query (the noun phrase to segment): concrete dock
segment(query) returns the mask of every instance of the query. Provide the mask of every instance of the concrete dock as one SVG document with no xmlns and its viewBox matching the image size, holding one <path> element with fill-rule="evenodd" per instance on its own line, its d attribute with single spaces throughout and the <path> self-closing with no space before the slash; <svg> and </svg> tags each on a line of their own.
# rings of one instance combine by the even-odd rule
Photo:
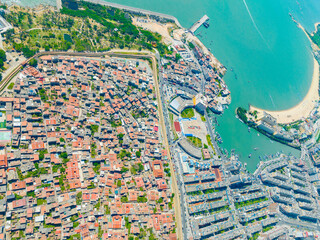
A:
<svg viewBox="0 0 320 240">
<path fill-rule="evenodd" d="M 190 32 L 194 34 L 195 31 L 204 23 L 209 20 L 209 17 L 206 15 L 204 15 L 200 20 L 193 24 L 193 25 L 189 30 Z"/>
</svg>

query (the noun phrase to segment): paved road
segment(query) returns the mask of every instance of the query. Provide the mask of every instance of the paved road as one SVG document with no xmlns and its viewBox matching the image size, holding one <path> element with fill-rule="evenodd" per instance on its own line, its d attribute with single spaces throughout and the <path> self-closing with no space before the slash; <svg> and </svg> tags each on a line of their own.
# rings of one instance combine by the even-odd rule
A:
<svg viewBox="0 0 320 240">
<path fill-rule="evenodd" d="M 170 123 L 169 115 L 166 103 L 165 96 L 164 92 L 163 91 L 165 84 L 161 73 L 162 73 L 161 65 L 160 56 L 158 52 L 157 51 L 155 55 L 157 60 L 159 68 L 159 85 L 160 85 L 159 89 L 162 108 L 164 112 L 164 120 L 167 137 L 169 145 L 173 145 L 173 140 L 171 136 Z M 176 204 L 178 204 L 180 209 L 180 213 L 175 213 L 177 217 L 178 215 L 181 216 L 181 226 L 183 230 L 184 228 L 183 235 L 183 239 L 188 239 L 187 236 L 187 231 L 188 227 L 187 222 L 187 209 L 184 207 L 186 206 L 184 188 L 183 189 L 182 179 L 179 179 L 183 176 L 182 172 L 178 172 L 176 177 L 175 178 L 175 184 L 177 187 L 177 191 L 179 188 L 180 197 L 179 195 L 180 201 Z M 173 148 L 171 148 L 172 150 L 172 157 L 171 164 L 173 163 L 175 164 L 178 171 L 182 169 L 182 165 L 178 166 L 178 163 L 180 163 L 175 156 Z M 171 172 L 175 175 L 175 173 L 172 164 Z"/>
<path fill-rule="evenodd" d="M 172 178 L 172 188 L 175 195 L 174 202 L 176 219 L 177 221 L 177 231 L 178 239 L 187 239 L 182 237 L 182 228 L 181 224 L 182 222 L 181 215 L 184 211 L 181 212 L 180 199 L 180 192 L 178 188 L 177 181 L 173 165 L 169 144 L 169 139 L 171 143 L 170 130 L 170 126 L 168 123 L 168 114 L 167 110 L 165 106 L 165 99 L 163 95 L 163 81 L 162 76 L 163 75 L 159 74 L 159 82 L 158 79 L 158 74 L 156 65 L 158 64 L 159 68 L 161 68 L 161 65 L 159 53 L 157 52 L 155 57 L 152 56 L 156 90 L 158 105 L 159 118 L 162 131 L 163 135 L 163 142 L 164 142 L 170 164 L 170 170 Z M 165 118 L 164 115 L 163 108 L 165 112 Z"/>
</svg>

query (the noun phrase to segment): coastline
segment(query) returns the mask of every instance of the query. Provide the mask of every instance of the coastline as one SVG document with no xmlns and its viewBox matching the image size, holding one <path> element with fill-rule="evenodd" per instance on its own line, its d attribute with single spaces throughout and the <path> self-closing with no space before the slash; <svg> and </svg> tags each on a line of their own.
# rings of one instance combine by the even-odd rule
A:
<svg viewBox="0 0 320 240">
<path fill-rule="evenodd" d="M 194 42 L 201 48 L 204 53 L 210 57 L 210 63 L 212 63 L 216 68 L 216 69 L 224 75 L 226 71 L 226 69 L 224 66 L 213 54 L 201 41 L 197 36 L 191 33 L 188 29 L 183 27 L 179 24 L 177 29 L 173 29 L 172 34 L 174 36 L 170 36 L 169 32 L 169 28 L 173 27 L 173 24 L 171 23 L 162 24 L 157 21 L 153 20 L 150 20 L 146 22 L 139 22 L 139 18 L 138 16 L 134 16 L 133 21 L 133 23 L 137 26 L 141 27 L 150 31 L 159 33 L 163 38 L 166 44 L 171 44 L 175 42 L 175 40 L 181 40 L 183 34 L 187 35 L 186 36 L 186 40 L 190 42 Z M 93 2 L 98 1 L 96 0 L 87 0 Z M 176 21 L 178 21 L 175 17 L 171 16 L 171 17 L 176 19 Z M 154 14 L 155 16 L 155 12 L 153 12 Z M 171 15 L 167 15 L 165 16 L 169 16 Z"/>
<path fill-rule="evenodd" d="M 254 106 L 250 105 L 249 111 L 265 112 L 276 118 L 277 122 L 281 124 L 286 124 L 294 122 L 303 118 L 307 118 L 310 114 L 316 105 L 316 104 L 319 99 L 319 64 L 313 56 L 314 63 L 314 67 L 312 81 L 309 89 L 307 94 L 300 103 L 293 107 L 285 110 L 275 111 L 271 111 L 264 109 L 258 108 Z M 311 44 L 312 49 L 316 51 L 320 51 L 320 49 L 312 40 L 302 25 L 292 18 L 297 25 L 305 34 L 309 40 Z M 315 23 L 315 30 L 317 27 L 320 23 Z"/>
<path fill-rule="evenodd" d="M 320 48 L 314 43 L 305 29 L 300 23 L 298 23 L 294 20 L 299 28 L 302 29 L 302 30 L 305 34 L 309 40 L 311 44 L 312 49 L 318 51 L 320 50 Z M 316 23 L 315 26 L 317 30 L 317 25 L 320 24 L 320 23 Z"/>
<path fill-rule="evenodd" d="M 248 110 L 252 111 L 265 112 L 276 118 L 277 122 L 281 124 L 285 124 L 293 122 L 299 120 L 303 118 L 307 118 L 316 105 L 317 102 L 319 98 L 319 91 L 318 93 L 319 85 L 319 65 L 316 59 L 314 57 L 314 69 L 312 81 L 311 85 L 307 94 L 301 102 L 295 106 L 289 109 L 280 111 L 270 111 L 258 108 L 250 105 L 250 109 Z"/>
<path fill-rule="evenodd" d="M 317 31 L 318 27 L 320 24 L 320 22 L 318 22 L 314 24 L 315 30 L 313 33 Z"/>
<path fill-rule="evenodd" d="M 161 17 L 172 21 L 175 22 L 175 23 L 178 27 L 183 28 L 179 22 L 177 18 L 171 15 L 161 13 L 147 10 L 129 6 L 124 5 L 116 3 L 109 2 L 101 0 L 85 0 L 92 3 L 93 3 L 111 7 L 121 9 L 126 11 L 133 12 L 137 14 L 143 14 Z"/>
</svg>

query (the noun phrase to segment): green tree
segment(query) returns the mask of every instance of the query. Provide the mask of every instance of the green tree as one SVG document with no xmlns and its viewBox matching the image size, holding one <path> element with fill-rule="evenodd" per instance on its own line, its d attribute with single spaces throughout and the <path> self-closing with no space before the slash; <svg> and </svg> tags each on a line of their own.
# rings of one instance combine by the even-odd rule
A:
<svg viewBox="0 0 320 240">
<path fill-rule="evenodd" d="M 38 62 L 37 61 L 37 60 L 33 58 L 33 59 L 30 60 L 29 63 L 30 66 L 36 67 Z"/>
<path fill-rule="evenodd" d="M 121 180 L 118 180 L 117 183 L 117 187 L 121 187 L 122 185 Z"/>
<path fill-rule="evenodd" d="M 0 49 L 0 61 L 1 59 L 4 63 L 7 59 L 6 58 L 6 54 L 4 50 Z"/>
</svg>

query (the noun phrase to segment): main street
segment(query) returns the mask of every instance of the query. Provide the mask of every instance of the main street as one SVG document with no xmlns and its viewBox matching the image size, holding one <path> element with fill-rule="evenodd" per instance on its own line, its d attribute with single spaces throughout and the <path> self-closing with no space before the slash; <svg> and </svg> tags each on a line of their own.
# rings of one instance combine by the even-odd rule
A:
<svg viewBox="0 0 320 240">
<path fill-rule="evenodd" d="M 180 161 L 178 161 L 173 151 L 172 156 L 173 161 L 170 161 L 171 163 L 174 162 L 175 165 L 178 172 L 177 171 L 177 176 L 178 176 L 175 181 L 175 185 L 177 185 L 179 189 L 180 197 L 179 195 L 180 200 L 178 203 L 181 211 L 179 215 L 181 218 L 182 229 L 184 229 L 183 234 L 183 239 L 188 239 L 186 230 L 188 229 L 186 217 L 187 211 L 188 210 L 184 207 L 186 206 L 184 189 L 183 186 L 183 179 L 179 179 L 183 176 L 182 172 L 179 172 L 182 168 Z M 164 109 L 164 116 L 165 128 L 169 145 L 173 145 L 173 141 L 171 136 L 170 123 L 168 110 L 166 106 L 165 94 L 163 92 L 164 81 L 162 77 L 162 75 L 160 56 L 158 52 L 156 52 L 155 56 L 157 60 L 159 68 L 159 83 L 160 87 L 158 89 L 161 97 L 157 99 L 161 99 L 161 103 L 158 104 L 162 105 L 160 109 Z M 171 171 L 175 176 L 175 172 L 172 165 L 171 167 Z M 179 162 L 180 164 L 178 167 Z"/>
<path fill-rule="evenodd" d="M 158 104 L 159 122 L 161 127 L 163 140 L 167 153 L 168 159 L 170 163 L 170 170 L 172 178 L 172 189 L 175 194 L 174 201 L 174 205 L 176 217 L 178 239 L 187 239 L 186 237 L 182 238 L 182 228 L 181 224 L 182 222 L 181 215 L 181 211 L 179 203 L 180 203 L 180 196 L 178 188 L 174 169 L 171 157 L 171 154 L 169 145 L 168 138 L 170 139 L 170 130 L 167 117 L 168 116 L 167 111 L 166 114 L 166 118 L 164 117 L 163 112 L 163 107 L 165 102 L 163 95 L 160 91 L 159 83 L 160 81 L 161 91 L 162 92 L 162 81 L 158 80 L 157 61 L 158 63 L 159 69 L 161 65 L 159 53 L 156 53 L 156 57 L 152 55 L 151 57 L 152 59 L 153 70 L 155 79 L 155 87 L 157 98 Z M 164 107 L 165 111 L 168 110 Z"/>
</svg>

